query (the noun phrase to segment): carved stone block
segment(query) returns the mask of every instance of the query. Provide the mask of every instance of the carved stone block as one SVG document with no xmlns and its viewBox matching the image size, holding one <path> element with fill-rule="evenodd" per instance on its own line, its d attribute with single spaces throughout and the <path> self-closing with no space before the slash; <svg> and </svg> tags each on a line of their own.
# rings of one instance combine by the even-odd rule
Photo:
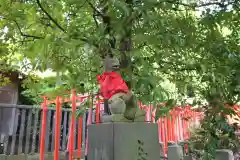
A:
<svg viewBox="0 0 240 160">
<path fill-rule="evenodd" d="M 89 126 L 88 131 L 89 135 L 88 150 L 88 160 L 101 160 L 99 159 L 108 160 L 133 160 L 137 159 L 146 160 L 160 160 L 160 147 L 158 139 L 158 128 L 157 124 L 141 123 L 107 123 L 105 124 L 94 124 Z"/>
</svg>

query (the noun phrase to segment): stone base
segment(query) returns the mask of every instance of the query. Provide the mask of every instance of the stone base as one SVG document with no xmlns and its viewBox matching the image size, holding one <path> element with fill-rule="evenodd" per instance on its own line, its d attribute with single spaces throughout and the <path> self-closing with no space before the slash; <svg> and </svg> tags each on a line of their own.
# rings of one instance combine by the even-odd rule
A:
<svg viewBox="0 0 240 160">
<path fill-rule="evenodd" d="M 88 160 L 133 160 L 137 159 L 152 160 L 160 160 L 160 147 L 158 139 L 158 128 L 157 124 L 141 123 L 107 123 L 105 124 L 95 124 L 88 126 Z"/>
<path fill-rule="evenodd" d="M 220 149 L 222 150 L 217 150 L 216 153 L 216 160 L 234 160 L 234 156 L 232 151 L 227 149 Z"/>
<path fill-rule="evenodd" d="M 107 123 L 112 122 L 110 123 L 117 122 L 134 122 L 131 120 L 129 120 L 126 118 L 121 114 L 116 114 L 118 115 L 106 115 L 102 116 L 102 123 Z"/>
</svg>

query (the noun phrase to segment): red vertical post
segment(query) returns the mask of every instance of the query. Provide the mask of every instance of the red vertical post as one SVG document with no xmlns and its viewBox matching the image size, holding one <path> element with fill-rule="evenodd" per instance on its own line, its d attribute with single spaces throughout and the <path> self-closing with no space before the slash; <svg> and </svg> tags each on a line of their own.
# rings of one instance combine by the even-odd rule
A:
<svg viewBox="0 0 240 160">
<path fill-rule="evenodd" d="M 175 129 L 176 141 L 179 141 L 180 137 L 179 139 L 179 128 L 178 117 L 179 115 L 177 111 L 175 119 L 176 127 Z"/>
<path fill-rule="evenodd" d="M 165 136 L 164 128 L 163 124 L 164 126 L 163 122 L 163 118 L 160 118 L 161 126 L 161 139 L 164 144 L 165 140 Z"/>
<path fill-rule="evenodd" d="M 190 134 L 189 130 L 190 124 L 190 113 L 189 115 L 190 111 L 189 108 L 186 114 L 187 118 L 187 122 L 186 120 L 187 124 L 187 140 L 189 138 Z"/>
<path fill-rule="evenodd" d="M 170 119 L 170 123 L 171 137 L 171 141 L 174 141 L 174 126 L 175 128 L 173 121 L 173 114 L 171 113 Z"/>
<path fill-rule="evenodd" d="M 185 120 L 184 117 L 184 113 L 182 113 L 180 118 L 181 122 L 180 120 L 181 128 L 181 132 L 182 140 L 185 140 L 185 135 L 184 137 L 185 133 L 185 127 L 184 129 L 185 125 L 184 127 L 185 123 L 184 125 Z"/>
<path fill-rule="evenodd" d="M 154 123 L 155 123 L 155 112 L 156 114 L 155 108 L 153 111 L 153 107 L 151 103 L 150 105 L 150 109 L 151 117 L 151 122 Z"/>
<path fill-rule="evenodd" d="M 185 123 L 186 127 L 186 139 L 188 139 L 188 108 L 185 114 L 186 119 L 185 117 L 185 122 L 186 124 Z"/>
<path fill-rule="evenodd" d="M 78 126 L 78 150 L 77 154 L 79 159 L 81 159 L 81 155 L 82 145 L 82 135 L 83 129 L 82 131 L 83 123 L 83 118 L 84 117 L 80 116 Z"/>
<path fill-rule="evenodd" d="M 96 108 L 96 124 L 100 123 L 100 100 L 98 95 L 96 98 L 97 99 Z"/>
<path fill-rule="evenodd" d="M 171 121 L 172 123 L 172 137 L 174 142 L 176 142 L 177 138 L 176 137 L 176 131 L 175 133 L 177 125 L 176 125 L 175 121 L 176 123 L 175 118 L 176 120 L 176 113 L 174 112 L 173 111 L 174 115 L 173 113 Z"/>
<path fill-rule="evenodd" d="M 59 160 L 59 153 L 60 139 L 60 135 L 61 119 L 61 98 L 58 96 L 57 95 L 56 102 L 56 107 L 55 122 L 55 127 L 56 131 L 55 132 L 54 147 L 54 160 Z"/>
<path fill-rule="evenodd" d="M 181 115 L 179 112 L 177 119 L 177 121 L 178 127 L 176 132 L 178 133 L 178 140 L 182 140 L 182 135 L 181 137 L 182 133 L 181 120 Z"/>
<path fill-rule="evenodd" d="M 146 122 L 150 122 L 151 120 L 151 116 L 152 116 L 150 111 L 150 107 L 149 107 L 145 105 L 143 106 L 146 112 L 145 119 Z"/>
<path fill-rule="evenodd" d="M 189 139 L 190 135 L 189 129 L 190 125 L 190 117 L 191 119 L 190 115 L 191 109 L 190 111 L 190 106 L 187 107 L 189 108 L 187 108 L 185 113 L 186 119 L 186 139 Z M 188 150 L 188 145 L 189 144 L 185 143 L 185 151 L 187 154 Z"/>
<path fill-rule="evenodd" d="M 167 132 L 169 139 L 167 140 L 172 141 L 172 140 L 171 133 L 172 135 L 171 131 L 171 127 L 170 118 L 172 117 L 168 116 L 167 119 Z"/>
<path fill-rule="evenodd" d="M 188 121 L 188 137 L 189 139 L 191 135 L 190 130 L 191 125 L 193 122 L 193 114 L 192 110 L 189 109 L 189 115 L 188 115 L 190 119 Z"/>
<path fill-rule="evenodd" d="M 169 119 L 170 127 L 170 131 L 171 141 L 175 141 L 173 139 L 173 127 L 174 127 L 172 123 L 172 116 L 174 115 L 171 114 Z"/>
<path fill-rule="evenodd" d="M 187 137 L 187 123 L 186 118 L 187 118 L 186 114 L 186 110 L 185 109 L 183 116 L 184 120 L 183 118 L 183 122 L 184 136 L 184 141 Z"/>
<path fill-rule="evenodd" d="M 138 101 L 138 105 L 141 110 L 143 110 L 143 107 L 141 101 Z"/>
<path fill-rule="evenodd" d="M 184 119 L 185 115 L 183 112 L 181 119 L 182 117 L 182 128 L 183 136 L 183 140 L 185 140 L 185 125 L 186 127 L 185 122 L 185 117 Z"/>
<path fill-rule="evenodd" d="M 169 139 L 168 134 L 167 122 L 167 118 L 165 115 L 164 120 L 164 130 L 165 138 L 165 142 L 164 147 L 165 145 L 164 150 L 165 148 L 165 153 L 166 153 L 168 148 L 167 144 Z"/>
<path fill-rule="evenodd" d="M 45 140 L 46 129 L 47 117 L 47 97 L 45 96 L 44 95 L 43 100 L 44 100 L 42 104 L 42 122 L 41 131 L 40 146 L 40 160 L 44 160 L 44 156 Z"/>
<path fill-rule="evenodd" d="M 76 113 L 76 91 L 74 90 L 72 90 L 72 94 L 71 98 L 72 104 L 72 114 L 71 121 L 70 132 L 70 136 L 69 151 L 69 160 L 73 160 L 73 156 L 74 142 L 74 135 L 75 123 L 76 115 L 75 117 Z"/>
</svg>

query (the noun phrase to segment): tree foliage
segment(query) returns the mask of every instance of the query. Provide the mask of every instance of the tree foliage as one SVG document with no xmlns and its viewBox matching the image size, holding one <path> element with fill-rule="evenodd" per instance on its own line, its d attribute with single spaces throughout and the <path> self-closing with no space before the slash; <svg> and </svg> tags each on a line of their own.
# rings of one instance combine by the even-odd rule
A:
<svg viewBox="0 0 240 160">
<path fill-rule="evenodd" d="M 195 104 L 200 104 L 201 100 L 206 100 L 207 104 L 205 108 L 206 115 L 216 115 L 216 108 L 226 103 L 231 105 L 239 102 L 240 84 L 239 78 L 240 60 L 240 2 L 236 0 L 189 1 L 173 0 L 83 0 L 79 1 L 73 0 L 5 0 L 0 2 L 0 14 L 1 42 L 0 53 L 2 57 L 9 54 L 14 55 L 21 55 L 17 61 L 29 60 L 32 71 L 37 70 L 44 71 L 49 68 L 58 73 L 56 80 L 58 86 L 69 89 L 74 88 L 82 90 L 83 82 L 87 91 L 96 89 L 96 75 L 102 72 L 102 59 L 107 53 L 111 53 L 120 60 L 124 79 L 129 82 L 134 93 L 144 102 L 166 101 L 171 98 L 176 99 L 181 103 L 187 97 L 192 97 Z M 170 88 L 175 94 L 166 91 L 166 81 L 175 87 Z"/>
<path fill-rule="evenodd" d="M 185 92 L 188 84 L 194 81 L 195 85 L 200 79 L 208 83 L 210 79 L 221 82 L 227 81 L 227 77 L 237 69 L 239 45 L 239 22 L 238 18 L 239 2 L 231 1 L 203 3 L 204 2 L 192 2 L 184 3 L 180 1 L 163 1 L 153 0 L 148 2 L 131 0 L 125 1 L 92 1 L 88 0 L 80 2 L 72 0 L 72 1 L 18 1 L 7 0 L 1 3 L 1 28 L 8 27 L 8 32 L 3 34 L 3 41 L 12 54 L 20 53 L 25 58 L 29 59 L 33 70 L 45 71 L 48 67 L 62 74 L 61 79 L 71 87 L 78 88 L 82 82 L 87 83 L 94 84 L 95 80 L 95 76 L 101 72 L 101 59 L 106 53 L 111 52 L 122 60 L 120 64 L 128 66 L 123 71 L 126 76 L 126 80 L 131 80 L 133 89 L 139 89 L 135 93 L 139 93 L 149 101 L 152 97 L 154 91 L 155 97 L 160 97 L 160 90 L 164 90 L 159 85 L 165 78 L 176 85 L 180 92 Z M 202 10 L 201 16 L 195 16 L 197 10 Z M 230 33 L 224 35 L 224 29 L 228 29 Z M 211 9 L 200 9 L 205 6 Z M 2 52 L 6 54 L 7 50 Z M 210 85 L 206 84 L 205 88 Z"/>
</svg>

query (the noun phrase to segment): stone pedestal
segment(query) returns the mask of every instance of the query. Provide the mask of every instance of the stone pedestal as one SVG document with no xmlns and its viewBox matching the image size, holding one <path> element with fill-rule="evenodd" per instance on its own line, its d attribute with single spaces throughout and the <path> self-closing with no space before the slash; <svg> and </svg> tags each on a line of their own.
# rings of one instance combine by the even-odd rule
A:
<svg viewBox="0 0 240 160">
<path fill-rule="evenodd" d="M 220 149 L 222 150 L 217 150 L 216 153 L 216 160 L 234 160 L 233 152 L 231 150 L 225 149 Z"/>
<path fill-rule="evenodd" d="M 167 154 L 168 160 L 182 160 L 183 158 L 183 151 L 182 147 L 176 144 L 172 144 L 168 146 L 168 152 Z"/>
<path fill-rule="evenodd" d="M 88 160 L 147 160 L 160 160 L 160 147 L 158 139 L 158 128 L 157 124 L 141 123 L 108 123 L 106 124 L 94 124 L 89 126 L 88 131 Z"/>
</svg>

